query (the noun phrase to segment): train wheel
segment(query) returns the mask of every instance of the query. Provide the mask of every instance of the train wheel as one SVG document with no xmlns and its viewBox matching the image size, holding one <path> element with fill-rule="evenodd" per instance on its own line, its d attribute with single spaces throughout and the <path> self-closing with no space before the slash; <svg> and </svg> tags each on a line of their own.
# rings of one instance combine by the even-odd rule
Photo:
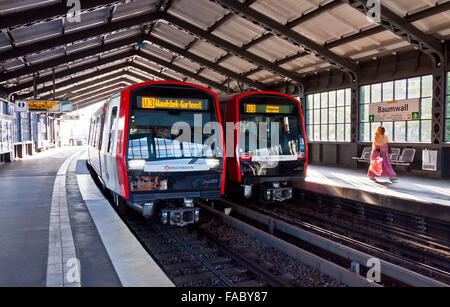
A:
<svg viewBox="0 0 450 307">
<path fill-rule="evenodd" d="M 125 200 L 120 196 L 116 194 L 114 194 L 114 202 L 116 207 L 120 214 L 124 215 L 128 213 L 129 208 L 127 205 Z"/>
</svg>

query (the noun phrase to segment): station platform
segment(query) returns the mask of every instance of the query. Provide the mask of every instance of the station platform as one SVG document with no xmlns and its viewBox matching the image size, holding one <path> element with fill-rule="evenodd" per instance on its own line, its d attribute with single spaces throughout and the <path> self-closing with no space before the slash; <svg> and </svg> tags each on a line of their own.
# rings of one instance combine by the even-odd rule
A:
<svg viewBox="0 0 450 307">
<path fill-rule="evenodd" d="M 308 173 L 305 182 L 296 184 L 295 187 L 306 190 L 338 197 L 365 203 L 371 205 L 382 207 L 441 221 L 450 222 L 450 180 L 398 175 L 396 183 L 390 183 L 388 178 L 378 178 L 376 182 L 371 181 L 367 175 L 367 171 L 360 169 L 348 169 L 316 165 L 308 165 Z"/>
<path fill-rule="evenodd" d="M 135 238 L 98 189 L 88 172 L 85 162 L 85 153 L 83 147 L 67 147 L 53 150 L 5 165 L 0 166 L 0 239 L 2 246 L 0 253 L 0 287 L 23 286 L 76 287 L 105 286 L 174 286 Z"/>
</svg>

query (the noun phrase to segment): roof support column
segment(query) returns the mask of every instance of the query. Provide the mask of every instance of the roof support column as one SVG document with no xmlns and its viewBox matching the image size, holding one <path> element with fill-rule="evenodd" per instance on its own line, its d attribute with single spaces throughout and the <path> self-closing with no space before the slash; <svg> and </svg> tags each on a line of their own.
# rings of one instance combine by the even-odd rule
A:
<svg viewBox="0 0 450 307">
<path fill-rule="evenodd" d="M 298 98 L 300 102 L 301 109 L 303 116 L 305 122 L 306 119 L 306 99 L 304 87 L 302 84 L 297 84 L 298 92 Z M 304 124 L 306 125 L 306 121 Z"/>
<path fill-rule="evenodd" d="M 352 77 L 351 82 L 351 136 L 351 142 L 356 144 L 359 140 L 359 108 L 360 98 L 359 83 L 357 78 L 353 79 Z"/>
<path fill-rule="evenodd" d="M 446 67 L 437 61 L 433 61 L 433 93 L 432 116 L 432 122 L 431 141 L 433 145 L 441 145 L 444 143 L 445 133 L 445 127 L 444 122 L 446 103 Z"/>
</svg>

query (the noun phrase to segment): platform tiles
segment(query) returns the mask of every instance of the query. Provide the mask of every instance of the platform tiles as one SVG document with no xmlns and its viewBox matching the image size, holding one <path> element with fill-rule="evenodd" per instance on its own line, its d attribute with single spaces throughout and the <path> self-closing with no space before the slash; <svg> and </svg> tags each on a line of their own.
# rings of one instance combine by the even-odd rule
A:
<svg viewBox="0 0 450 307">
<path fill-rule="evenodd" d="M 354 200 L 401 211 L 408 213 L 421 215 L 425 217 L 437 219 L 446 221 L 450 221 L 450 180 L 425 178 L 421 177 L 403 176 L 397 176 L 398 181 L 394 183 L 390 183 L 387 178 L 379 178 L 376 183 L 369 179 L 365 170 L 354 170 L 332 167 L 313 165 L 309 165 L 307 177 L 304 183 L 299 183 L 294 186 L 299 188 L 311 191 Z"/>
</svg>

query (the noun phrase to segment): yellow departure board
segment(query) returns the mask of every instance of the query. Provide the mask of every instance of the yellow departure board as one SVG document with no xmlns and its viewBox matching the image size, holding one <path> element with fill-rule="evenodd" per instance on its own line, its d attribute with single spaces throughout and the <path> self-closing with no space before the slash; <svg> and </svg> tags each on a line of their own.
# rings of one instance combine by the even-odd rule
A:
<svg viewBox="0 0 450 307">
<path fill-rule="evenodd" d="M 33 100 L 29 100 L 28 103 L 29 111 L 42 112 L 60 113 L 61 111 L 61 102 L 57 101 L 49 101 Z"/>
<path fill-rule="evenodd" d="M 293 106 L 287 105 L 276 105 L 254 104 L 244 104 L 244 109 L 245 113 L 256 113 L 277 114 L 289 114 L 293 113 L 294 110 Z"/>
</svg>

